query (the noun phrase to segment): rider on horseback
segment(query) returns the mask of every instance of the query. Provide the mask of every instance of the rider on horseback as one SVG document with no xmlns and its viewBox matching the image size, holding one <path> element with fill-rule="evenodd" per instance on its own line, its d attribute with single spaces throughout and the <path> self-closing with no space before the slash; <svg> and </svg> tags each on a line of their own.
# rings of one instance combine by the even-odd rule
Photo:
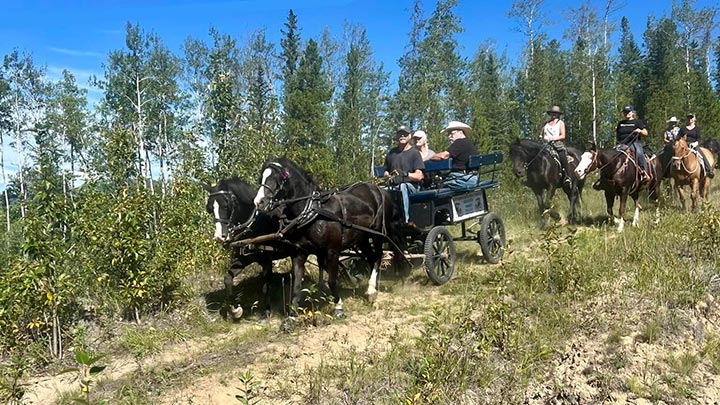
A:
<svg viewBox="0 0 720 405">
<path fill-rule="evenodd" d="M 681 128 L 678 134 L 677 139 L 685 137 L 688 145 L 696 154 L 701 161 L 704 167 L 706 175 L 710 178 L 714 177 L 713 168 L 709 166 L 709 161 L 698 147 L 699 142 L 701 135 L 700 130 L 696 125 L 696 116 L 690 112 L 687 116 L 688 121 L 687 125 Z"/>
<path fill-rule="evenodd" d="M 565 123 L 559 118 L 562 113 L 559 106 L 553 106 L 547 113 L 551 117 L 542 129 L 541 137 L 543 141 L 548 143 L 557 153 L 559 158 L 560 164 L 562 168 L 565 182 L 571 185 L 572 181 L 570 175 L 571 171 L 568 167 L 566 148 L 563 141 L 566 139 Z"/>
<path fill-rule="evenodd" d="M 642 136 L 647 136 L 648 132 L 643 121 L 637 118 L 634 106 L 628 105 L 623 108 L 624 119 L 619 122 L 616 129 L 616 139 L 618 144 L 626 145 L 634 154 L 638 165 L 641 169 L 641 183 L 649 182 L 650 178 L 648 171 L 648 167 L 641 139 Z"/>
</svg>

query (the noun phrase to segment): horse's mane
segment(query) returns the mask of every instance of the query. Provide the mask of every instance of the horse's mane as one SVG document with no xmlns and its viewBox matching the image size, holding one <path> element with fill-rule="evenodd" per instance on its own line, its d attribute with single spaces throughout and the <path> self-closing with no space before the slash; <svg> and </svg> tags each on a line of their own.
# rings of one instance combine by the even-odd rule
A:
<svg viewBox="0 0 720 405">
<path fill-rule="evenodd" d="M 217 190 L 227 190 L 233 192 L 242 204 L 252 205 L 255 192 L 254 188 L 249 184 L 236 176 L 233 176 L 228 178 L 224 178 L 219 181 L 216 187 Z"/>
<path fill-rule="evenodd" d="M 283 156 L 274 161 L 294 172 L 299 175 L 314 187 L 317 187 L 317 183 L 312 175 L 307 171 L 285 156 Z M 266 167 L 274 160 L 270 160 L 265 163 L 264 167 Z"/>
</svg>

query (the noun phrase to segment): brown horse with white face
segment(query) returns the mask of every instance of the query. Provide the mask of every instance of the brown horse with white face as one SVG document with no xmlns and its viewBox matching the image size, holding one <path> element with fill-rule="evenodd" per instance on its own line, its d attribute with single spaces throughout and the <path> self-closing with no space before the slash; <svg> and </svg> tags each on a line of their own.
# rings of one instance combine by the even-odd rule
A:
<svg viewBox="0 0 720 405">
<path fill-rule="evenodd" d="M 692 210 L 697 208 L 698 194 L 701 199 L 707 199 L 707 195 L 710 188 L 710 178 L 707 174 L 695 151 L 690 149 L 685 139 L 682 138 L 675 141 L 673 145 L 674 155 L 672 159 L 672 165 L 670 170 L 671 176 L 674 180 L 674 185 L 680 199 L 683 210 L 687 210 L 684 187 L 689 185 L 691 190 Z M 708 149 L 702 147 L 698 148 L 709 161 L 709 167 L 714 167 L 714 156 Z"/>
</svg>

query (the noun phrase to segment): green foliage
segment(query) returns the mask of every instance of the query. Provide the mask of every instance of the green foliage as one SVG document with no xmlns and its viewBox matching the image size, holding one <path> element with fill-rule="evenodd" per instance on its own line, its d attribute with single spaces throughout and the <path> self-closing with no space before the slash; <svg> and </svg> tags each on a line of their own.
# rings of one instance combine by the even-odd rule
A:
<svg viewBox="0 0 720 405">
<path fill-rule="evenodd" d="M 264 389 L 251 373 L 249 369 L 245 373 L 240 375 L 239 379 L 241 386 L 237 388 L 240 392 L 239 394 L 235 395 L 236 400 L 245 405 L 261 404 L 261 400 L 258 393 Z"/>
<path fill-rule="evenodd" d="M 94 365 L 98 361 L 105 357 L 105 355 L 92 355 L 79 349 L 75 354 L 76 367 L 68 368 L 60 373 L 74 373 L 76 374 L 81 386 L 81 392 L 82 398 L 76 398 L 74 402 L 89 405 L 96 402 L 91 402 L 91 387 L 97 375 L 101 373 L 107 367 Z M 97 404 L 106 404 L 107 400 L 99 400 Z"/>
</svg>

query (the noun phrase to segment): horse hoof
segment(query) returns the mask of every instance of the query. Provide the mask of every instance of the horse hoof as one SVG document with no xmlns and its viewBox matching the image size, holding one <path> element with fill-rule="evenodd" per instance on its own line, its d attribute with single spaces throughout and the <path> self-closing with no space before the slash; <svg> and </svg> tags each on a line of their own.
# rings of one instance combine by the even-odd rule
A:
<svg viewBox="0 0 720 405">
<path fill-rule="evenodd" d="M 367 294 L 367 301 L 371 303 L 375 303 L 377 299 L 378 294 L 377 291 L 372 293 Z"/>
<path fill-rule="evenodd" d="M 233 318 L 234 319 L 239 319 L 241 318 L 243 314 L 243 310 L 242 306 L 238 305 L 237 307 L 233 306 L 230 307 L 230 311 Z"/>
<path fill-rule="evenodd" d="M 334 312 L 333 316 L 337 319 L 341 319 L 347 317 L 342 309 L 335 309 Z"/>
</svg>

